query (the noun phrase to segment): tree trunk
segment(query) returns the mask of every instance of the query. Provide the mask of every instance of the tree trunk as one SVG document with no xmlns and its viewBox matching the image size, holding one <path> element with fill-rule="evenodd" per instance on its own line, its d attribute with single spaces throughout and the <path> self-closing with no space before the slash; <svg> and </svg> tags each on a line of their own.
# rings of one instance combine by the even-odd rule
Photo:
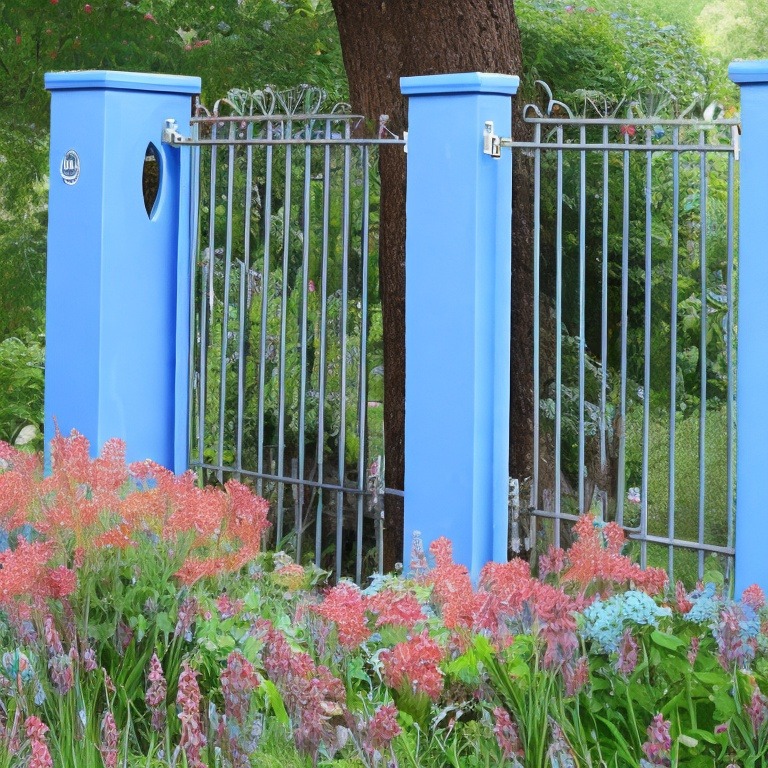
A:
<svg viewBox="0 0 768 768">
<path fill-rule="evenodd" d="M 332 0 L 336 15 L 353 111 L 375 122 L 383 113 L 389 116 L 388 128 L 400 135 L 406 128 L 406 100 L 401 96 L 399 77 L 474 71 L 521 74 L 522 64 L 520 38 L 512 0 Z M 406 157 L 401 147 L 382 147 L 380 151 L 381 198 L 380 279 L 384 334 L 384 366 L 386 487 L 402 490 L 404 479 L 405 310 L 405 185 Z M 513 293 L 512 401 L 510 472 L 521 479 L 530 473 L 531 442 L 532 276 L 529 251 L 518 250 L 524 258 L 513 258 Z M 388 495 L 385 508 L 385 570 L 391 570 L 403 554 L 403 500 Z M 516 243 L 531 244 L 530 201 L 521 207 L 515 204 L 514 228 Z M 514 195 L 522 201 L 519 181 L 516 177 Z M 516 135 L 522 126 L 521 120 L 515 120 Z"/>
</svg>

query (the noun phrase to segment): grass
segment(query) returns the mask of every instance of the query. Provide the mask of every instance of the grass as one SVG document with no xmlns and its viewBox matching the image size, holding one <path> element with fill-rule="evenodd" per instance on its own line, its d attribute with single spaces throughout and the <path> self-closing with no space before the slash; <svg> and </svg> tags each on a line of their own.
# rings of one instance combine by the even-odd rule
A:
<svg viewBox="0 0 768 768">
<path fill-rule="evenodd" d="M 726 407 L 722 406 L 707 411 L 705 420 L 703 498 L 700 498 L 701 470 L 699 452 L 700 441 L 698 413 L 685 416 L 678 414 L 675 425 L 673 533 L 676 538 L 697 542 L 701 539 L 704 543 L 725 546 L 728 542 L 727 419 Z M 648 457 L 648 531 L 650 535 L 667 536 L 670 523 L 670 427 L 668 415 L 653 415 L 649 424 Z M 635 408 L 628 414 L 626 428 L 628 464 L 628 487 L 640 485 L 642 461 L 642 408 Z M 674 576 L 689 584 L 695 582 L 698 576 L 699 553 L 678 549 L 674 556 Z M 667 568 L 669 564 L 667 547 L 648 545 L 648 564 Z M 704 565 L 704 571 L 725 570 L 725 558 L 709 556 Z M 701 505 L 704 512 L 703 531 L 699 532 L 699 511 Z"/>
</svg>

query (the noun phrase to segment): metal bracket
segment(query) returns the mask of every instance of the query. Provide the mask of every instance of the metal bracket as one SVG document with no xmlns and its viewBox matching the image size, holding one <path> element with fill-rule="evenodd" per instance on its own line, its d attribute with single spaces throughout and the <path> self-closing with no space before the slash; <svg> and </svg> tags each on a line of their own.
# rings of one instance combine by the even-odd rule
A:
<svg viewBox="0 0 768 768">
<path fill-rule="evenodd" d="M 492 121 L 486 121 L 485 125 L 483 153 L 497 159 L 501 157 L 501 138 L 494 133 L 494 125 Z"/>
<path fill-rule="evenodd" d="M 172 146 L 178 146 L 189 142 L 190 140 L 178 132 L 178 124 L 174 118 L 167 118 L 164 122 L 161 139 L 162 143 L 171 145 Z"/>
</svg>

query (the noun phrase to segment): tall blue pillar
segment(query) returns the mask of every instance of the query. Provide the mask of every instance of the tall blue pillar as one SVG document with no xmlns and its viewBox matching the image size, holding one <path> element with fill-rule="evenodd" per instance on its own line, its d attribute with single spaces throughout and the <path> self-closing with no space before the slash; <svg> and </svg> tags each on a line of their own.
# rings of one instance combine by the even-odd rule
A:
<svg viewBox="0 0 768 768">
<path fill-rule="evenodd" d="M 768 175 L 768 60 L 731 63 L 729 77 L 741 87 L 741 142 L 739 208 L 738 346 L 737 365 L 737 457 L 735 589 L 738 596 L 746 586 L 756 583 L 768 592 L 768 558 L 765 551 L 768 538 L 768 519 L 765 478 L 768 465 L 768 408 L 766 401 L 768 373 L 768 303 L 768 196 L 765 189 Z"/>
<path fill-rule="evenodd" d="M 456 561 L 466 565 L 475 580 L 486 561 L 507 559 L 507 508 L 509 436 L 511 247 L 511 155 L 507 150 L 499 160 L 483 154 L 484 123 L 493 121 L 497 133 L 510 134 L 512 99 L 520 79 L 509 75 L 467 73 L 403 78 L 400 90 L 409 97 L 408 128 L 406 275 L 405 558 L 407 564 L 413 531 L 420 531 L 426 545 L 441 535 L 452 539 Z"/>
<path fill-rule="evenodd" d="M 178 151 L 160 143 L 164 120 L 172 117 L 185 126 L 191 113 L 192 96 L 200 92 L 200 78 L 102 71 L 47 73 L 44 83 L 52 95 L 46 325 L 45 437 L 47 451 L 56 426 L 66 435 L 73 427 L 89 438 L 94 454 L 112 436 L 126 440 L 128 461 L 150 458 L 178 472 L 187 467 L 187 382 L 189 327 L 188 256 L 179 244 L 188 234 L 189 167 Z M 159 187 L 154 205 L 147 211 L 143 193 L 145 158 L 149 148 L 159 166 Z"/>
</svg>

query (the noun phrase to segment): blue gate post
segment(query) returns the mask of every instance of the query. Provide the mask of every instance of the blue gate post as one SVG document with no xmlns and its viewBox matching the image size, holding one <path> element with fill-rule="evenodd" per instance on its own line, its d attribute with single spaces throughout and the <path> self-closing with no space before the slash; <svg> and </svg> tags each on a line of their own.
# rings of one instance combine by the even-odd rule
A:
<svg viewBox="0 0 768 768">
<path fill-rule="evenodd" d="M 467 566 L 475 580 L 485 562 L 507 560 L 509 420 L 511 245 L 511 152 L 496 160 L 483 153 L 485 121 L 493 121 L 498 133 L 506 133 L 511 126 L 512 98 L 520 80 L 510 75 L 467 73 L 403 78 L 400 90 L 409 97 L 408 130 L 406 269 L 405 562 L 407 567 L 413 531 L 420 531 L 426 545 L 441 535 L 452 539 L 455 560 Z"/>
<path fill-rule="evenodd" d="M 765 192 L 768 175 L 768 61 L 733 62 L 729 68 L 729 77 L 741 87 L 741 147 L 739 209 L 738 348 L 737 363 L 737 461 L 735 586 L 737 596 L 747 586 L 755 582 L 768 592 L 768 558 L 765 551 L 768 538 L 768 517 L 766 501 L 766 469 L 768 465 L 768 401 L 766 397 L 768 377 L 768 306 L 765 301 L 768 294 L 768 197 Z"/>
<path fill-rule="evenodd" d="M 200 92 L 200 78 L 103 71 L 48 73 L 44 85 L 52 93 L 46 327 L 45 435 L 46 465 L 50 467 L 48 451 L 56 424 L 64 435 L 74 428 L 89 438 L 93 454 L 112 436 L 126 441 L 128 461 L 150 458 L 176 471 L 186 470 L 188 434 L 187 426 L 189 317 L 189 257 L 182 244 L 188 235 L 189 167 L 175 150 L 160 142 L 165 119 L 174 118 L 183 126 L 191 114 L 192 96 Z M 152 144 L 159 166 L 159 190 L 152 210 L 147 212 L 142 191 L 145 157 Z"/>
</svg>

